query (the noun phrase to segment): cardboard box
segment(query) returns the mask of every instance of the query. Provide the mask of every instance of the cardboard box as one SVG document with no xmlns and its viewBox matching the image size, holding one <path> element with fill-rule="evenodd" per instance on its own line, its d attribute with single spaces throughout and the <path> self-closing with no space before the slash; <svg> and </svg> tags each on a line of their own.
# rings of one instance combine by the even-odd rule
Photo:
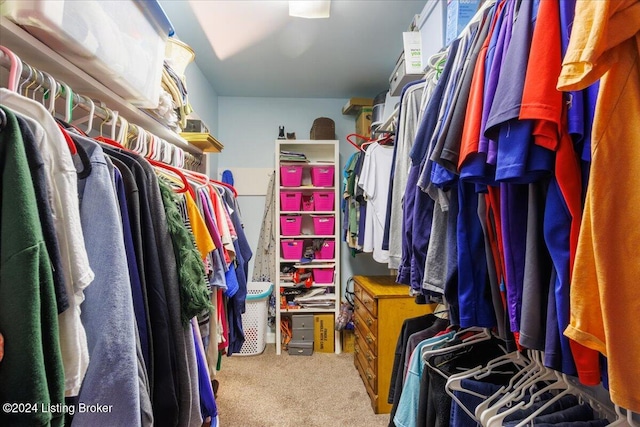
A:
<svg viewBox="0 0 640 427">
<path fill-rule="evenodd" d="M 446 36 L 445 44 L 447 45 L 453 41 L 462 31 L 472 18 L 477 11 L 480 0 L 447 0 L 447 7 Z"/>
<path fill-rule="evenodd" d="M 415 31 L 403 32 L 404 61 L 405 71 L 406 74 L 419 74 L 423 73 L 422 58 L 421 48 L 422 46 L 422 40 L 419 32 Z"/>
<path fill-rule="evenodd" d="M 334 333 L 335 323 L 334 314 L 316 314 L 314 317 L 314 351 L 320 352 L 331 353 L 335 352 L 335 331 Z"/>
<path fill-rule="evenodd" d="M 342 109 L 342 115 L 357 115 L 363 107 L 373 107 L 374 98 L 369 98 L 355 97 L 349 99 Z"/>
<path fill-rule="evenodd" d="M 393 71 L 389 78 L 390 88 L 389 93 L 393 96 L 400 96 L 403 87 L 408 83 L 420 79 L 424 74 L 422 62 L 422 41 L 420 33 L 416 31 L 410 32 L 403 32 L 403 45 L 404 49 L 397 61 Z"/>
<path fill-rule="evenodd" d="M 355 337 L 354 330 L 348 330 L 346 329 L 341 331 L 342 339 L 342 351 L 346 353 L 353 353 L 355 346 Z"/>
<path fill-rule="evenodd" d="M 355 133 L 363 136 L 370 137 L 372 115 L 373 107 L 362 107 L 360 112 L 356 119 L 356 129 Z"/>
</svg>

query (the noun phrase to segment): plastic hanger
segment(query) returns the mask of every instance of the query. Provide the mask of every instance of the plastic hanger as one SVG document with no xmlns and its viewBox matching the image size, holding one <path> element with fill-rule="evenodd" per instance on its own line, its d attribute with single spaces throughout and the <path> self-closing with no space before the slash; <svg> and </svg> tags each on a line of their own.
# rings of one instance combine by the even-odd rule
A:
<svg viewBox="0 0 640 427">
<path fill-rule="evenodd" d="M 111 125 L 110 135 L 110 139 L 115 140 L 116 140 L 116 128 L 118 121 L 119 114 L 118 111 L 112 110 L 110 110 L 111 114 L 113 115 L 111 119 L 109 124 Z"/>
<path fill-rule="evenodd" d="M 182 188 L 176 190 L 176 192 L 181 193 L 188 191 L 193 192 L 190 185 L 187 180 L 186 176 L 178 169 L 173 167 L 151 159 L 146 159 L 149 163 L 155 167 L 166 170 L 172 172 L 180 178 L 183 184 Z M 125 151 L 133 151 L 126 148 L 116 141 L 101 136 L 95 139 L 104 143 L 118 148 Z M 139 132 L 142 129 L 138 128 Z"/>
<path fill-rule="evenodd" d="M 498 410 L 504 406 L 509 406 L 511 402 L 509 398 L 511 394 L 532 377 L 538 375 L 544 369 L 539 359 L 540 356 L 538 352 L 532 352 L 530 359 L 530 365 L 518 373 L 512 378 L 507 386 L 502 388 L 488 399 L 480 403 L 476 409 L 475 414 L 483 426 L 487 425 L 488 419 L 498 413 Z"/>
<path fill-rule="evenodd" d="M 30 82 L 34 74 L 34 70 L 33 69 L 29 64 L 25 63 L 24 62 L 24 67 L 26 67 L 28 71 L 28 76 L 21 81 L 17 87 L 16 92 L 20 94 L 24 93 L 23 92 L 24 85 L 29 82 Z"/>
<path fill-rule="evenodd" d="M 17 91 L 18 85 L 21 77 L 23 66 L 22 60 L 13 52 L 9 49 L 4 46 L 0 45 L 0 49 L 8 58 L 10 62 L 9 69 L 9 75 L 7 87 L 10 91 L 15 92 Z"/>
<path fill-rule="evenodd" d="M 606 426 L 609 427 L 623 427 L 621 426 L 637 427 L 638 423 L 633 420 L 633 412 L 626 409 L 626 415 L 622 414 L 622 409 L 619 405 L 614 405 L 615 414 L 617 418 L 611 423 Z"/>
<path fill-rule="evenodd" d="M 238 196 L 237 190 L 231 185 L 226 183 L 209 178 L 208 176 L 194 171 L 186 170 L 185 174 L 194 178 L 198 180 L 203 184 L 210 183 L 228 188 L 233 192 L 235 198 Z"/>
<path fill-rule="evenodd" d="M 77 126 L 81 124 L 86 122 L 87 124 L 86 130 L 85 134 L 90 134 L 93 129 L 93 122 L 95 115 L 95 104 L 93 100 L 89 98 L 86 98 L 86 102 L 89 103 L 89 113 L 85 116 L 70 123 L 74 126 Z M 81 97 L 77 105 L 85 101 L 85 98 Z"/>
<path fill-rule="evenodd" d="M 116 141 L 120 144 L 124 146 L 126 143 L 127 136 L 129 125 L 128 121 L 121 116 L 120 115 L 119 119 L 121 122 L 119 128 L 119 132 Z"/>
<path fill-rule="evenodd" d="M 58 91 L 58 84 L 56 80 L 50 75 L 46 73 L 42 73 L 48 82 L 48 87 L 43 93 L 43 104 L 48 97 L 49 103 L 48 109 L 49 113 L 55 116 L 55 105 L 56 95 Z"/>
<path fill-rule="evenodd" d="M 423 350 L 421 356 L 425 361 L 427 357 L 435 355 L 443 354 L 467 347 L 473 344 L 480 342 L 489 340 L 493 338 L 493 337 L 487 329 L 481 327 L 481 332 L 478 333 L 471 337 L 462 340 L 462 342 L 451 346 L 434 349 L 429 349 Z M 466 328 L 461 331 L 470 332 L 470 330 L 476 328 Z M 460 336 L 458 331 L 454 336 L 452 340 Z"/>
<path fill-rule="evenodd" d="M 537 391 L 531 394 L 529 401 L 526 403 L 522 401 L 519 402 L 504 412 L 497 414 L 490 418 L 487 425 L 489 427 L 497 427 L 502 426 L 504 419 L 509 415 L 519 410 L 529 408 L 540 400 L 538 398 L 544 394 L 553 390 L 563 390 L 560 394 L 555 397 L 562 395 L 566 395 L 565 391 L 575 394 L 575 388 L 564 380 L 560 373 L 556 371 L 553 372 L 558 380 L 551 383 Z M 533 414 L 539 414 L 538 410 Z M 542 407 L 547 408 L 546 404 Z M 528 420 L 534 419 L 533 417 Z M 556 400 L 551 399 L 555 402 Z"/>
<path fill-rule="evenodd" d="M 65 115 L 64 122 L 70 123 L 72 119 L 73 101 L 73 92 L 69 85 L 63 82 L 59 82 L 61 89 L 62 94 L 64 94 L 65 98 Z"/>
<path fill-rule="evenodd" d="M 347 135 L 346 140 L 353 146 L 354 146 L 357 150 L 362 151 L 361 145 L 357 143 L 358 142 L 352 140 L 353 137 L 361 139 L 365 141 L 366 142 L 371 141 L 371 139 L 365 136 L 354 133 Z"/>
</svg>

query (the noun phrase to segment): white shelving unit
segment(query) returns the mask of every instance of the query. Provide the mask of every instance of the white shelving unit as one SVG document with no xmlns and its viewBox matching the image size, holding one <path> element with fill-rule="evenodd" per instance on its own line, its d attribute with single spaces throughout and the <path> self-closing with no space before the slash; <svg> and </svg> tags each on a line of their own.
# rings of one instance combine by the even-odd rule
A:
<svg viewBox="0 0 640 427">
<path fill-rule="evenodd" d="M 312 283 L 310 288 L 326 288 L 328 292 L 335 294 L 335 304 L 330 308 L 304 308 L 286 303 L 286 298 L 281 296 L 282 291 L 298 288 L 306 289 L 304 283 L 295 283 L 290 279 L 277 274 L 275 281 L 276 295 L 281 298 L 276 303 L 276 354 L 281 354 L 282 348 L 281 344 L 282 334 L 279 326 L 282 318 L 294 314 L 333 313 L 335 320 L 339 314 L 341 297 L 340 272 L 340 210 L 339 141 L 335 140 L 276 140 L 275 145 L 276 167 L 276 182 L 280 185 L 276 186 L 276 244 L 278 249 L 276 255 L 276 265 L 279 274 L 283 267 L 292 267 L 309 273 L 318 268 L 334 268 L 332 283 Z M 315 239 L 334 242 L 334 256 L 329 259 L 314 259 L 309 262 L 301 262 L 301 259 L 293 259 L 285 258 L 282 247 L 282 240 L 304 241 L 306 246 Z M 333 210 L 303 210 L 302 206 L 289 210 L 282 209 L 281 196 L 282 192 L 291 193 L 301 193 L 303 200 L 317 192 L 330 193 L 333 200 Z M 313 167 L 333 166 L 333 182 L 331 186 L 314 186 L 311 179 Z M 281 166 L 302 166 L 302 183 L 296 186 L 282 186 Z M 284 235 L 281 228 L 280 219 L 282 215 L 301 217 L 301 233 L 294 235 Z M 313 219 L 314 215 L 334 218 L 334 226 L 331 234 L 315 234 Z M 280 161 L 280 151 L 300 152 L 305 154 L 307 162 Z M 341 341 L 339 332 L 334 331 L 335 353 L 341 353 Z"/>
</svg>

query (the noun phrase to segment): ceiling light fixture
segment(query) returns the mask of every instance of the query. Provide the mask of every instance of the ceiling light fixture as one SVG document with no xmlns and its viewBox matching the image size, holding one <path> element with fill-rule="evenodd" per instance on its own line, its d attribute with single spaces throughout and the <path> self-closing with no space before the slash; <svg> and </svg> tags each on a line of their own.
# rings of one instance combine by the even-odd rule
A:
<svg viewBox="0 0 640 427">
<path fill-rule="evenodd" d="M 330 0 L 289 0 L 289 15 L 293 17 L 298 17 L 311 19 L 324 18 L 330 18 Z"/>
</svg>

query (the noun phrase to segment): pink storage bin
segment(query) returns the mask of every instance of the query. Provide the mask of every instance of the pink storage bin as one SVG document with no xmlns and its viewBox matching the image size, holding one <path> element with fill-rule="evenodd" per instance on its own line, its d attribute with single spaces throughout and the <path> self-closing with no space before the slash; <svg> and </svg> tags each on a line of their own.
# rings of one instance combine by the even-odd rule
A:
<svg viewBox="0 0 640 427">
<path fill-rule="evenodd" d="M 301 234 L 302 220 L 301 216 L 286 215 L 282 215 L 280 218 L 281 235 L 286 236 L 296 236 Z"/>
<path fill-rule="evenodd" d="M 319 235 L 334 235 L 334 230 L 335 220 L 334 216 L 313 216 L 314 234 Z"/>
<path fill-rule="evenodd" d="M 297 187 L 301 186 L 302 180 L 302 166 L 292 165 L 280 166 L 280 176 L 281 186 L 288 187 Z"/>
<path fill-rule="evenodd" d="M 314 197 L 315 211 L 330 211 L 334 210 L 335 196 L 333 192 L 314 192 Z"/>
<path fill-rule="evenodd" d="M 335 254 L 335 240 L 326 240 L 322 245 L 321 249 L 315 252 L 315 259 L 322 260 L 333 259 Z"/>
<path fill-rule="evenodd" d="M 301 207 L 302 196 L 302 192 L 281 192 L 281 211 L 299 211 Z"/>
<path fill-rule="evenodd" d="M 302 258 L 304 246 L 304 240 L 299 240 L 289 239 L 287 240 L 281 240 L 282 254 L 282 258 L 288 260 L 294 260 L 298 261 Z"/>
<path fill-rule="evenodd" d="M 334 268 L 314 268 L 313 273 L 314 283 L 322 284 L 333 283 L 334 273 Z"/>
<path fill-rule="evenodd" d="M 312 185 L 318 187 L 330 187 L 334 185 L 334 166 L 314 166 L 311 170 Z"/>
<path fill-rule="evenodd" d="M 314 203 L 313 196 L 303 196 L 302 199 L 302 210 L 305 211 L 314 211 Z"/>
</svg>

